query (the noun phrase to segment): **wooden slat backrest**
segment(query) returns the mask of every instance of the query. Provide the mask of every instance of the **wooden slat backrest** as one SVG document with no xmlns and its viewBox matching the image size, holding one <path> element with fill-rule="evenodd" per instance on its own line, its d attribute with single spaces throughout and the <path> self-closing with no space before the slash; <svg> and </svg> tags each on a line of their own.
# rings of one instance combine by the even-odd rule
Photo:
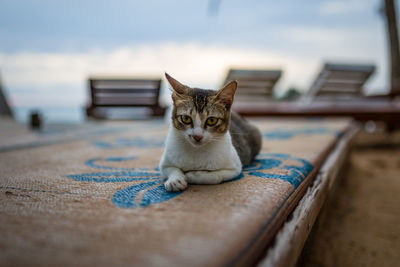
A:
<svg viewBox="0 0 400 267">
<path fill-rule="evenodd" d="M 273 92 L 273 88 L 281 76 L 281 70 L 254 70 L 234 69 L 230 69 L 227 76 L 225 80 L 225 84 L 229 82 L 234 80 L 238 81 L 238 88 L 235 97 L 235 101 L 262 101 L 267 100 L 272 97 Z"/>
<path fill-rule="evenodd" d="M 361 97 L 363 94 L 362 90 L 365 83 L 375 70 L 374 65 L 357 65 L 335 64 L 329 64 L 327 63 L 318 75 L 307 94 L 305 99 L 311 100 L 315 98 L 323 99 L 321 98 L 333 99 Z"/>
<path fill-rule="evenodd" d="M 109 107 L 132 106 L 132 107 L 139 106 L 158 106 L 158 100 L 161 84 L 161 79 L 104 79 L 90 78 L 89 80 L 91 93 L 92 107 Z"/>
</svg>

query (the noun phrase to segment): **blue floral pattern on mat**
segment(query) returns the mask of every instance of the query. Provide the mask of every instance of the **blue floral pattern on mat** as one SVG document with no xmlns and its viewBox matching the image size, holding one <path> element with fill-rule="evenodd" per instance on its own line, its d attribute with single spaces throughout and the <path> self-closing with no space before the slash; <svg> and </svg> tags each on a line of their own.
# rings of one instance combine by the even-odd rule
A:
<svg viewBox="0 0 400 267">
<path fill-rule="evenodd" d="M 108 171 L 69 175 L 67 177 L 71 178 L 78 181 L 89 182 L 108 183 L 131 182 L 135 182 L 135 184 L 126 188 L 117 191 L 112 198 L 112 202 L 119 207 L 126 208 L 146 207 L 147 206 L 167 201 L 178 196 L 185 192 L 169 192 L 165 190 L 164 183 L 165 177 L 163 177 L 158 168 L 151 169 L 147 168 L 124 168 L 108 166 L 116 162 L 132 161 L 138 157 L 133 156 L 128 157 L 110 157 L 105 159 L 95 158 L 86 161 L 85 165 L 98 169 L 103 169 Z M 280 179 L 288 182 L 297 188 L 313 169 L 312 164 L 305 160 L 300 158 L 293 157 L 287 154 L 260 154 L 252 164 L 243 168 L 243 172 L 237 177 L 227 182 L 231 182 L 239 180 L 246 176 L 252 176 L 264 179 Z"/>
<path fill-rule="evenodd" d="M 260 154 L 252 164 L 247 166 L 243 169 L 243 173 L 245 173 L 251 176 L 254 176 L 262 178 L 275 179 L 279 179 L 284 180 L 288 182 L 293 185 L 295 189 L 299 186 L 310 173 L 313 169 L 313 165 L 304 159 L 293 157 L 287 154 Z M 280 171 L 272 172 L 270 171 L 275 169 L 276 170 L 285 170 L 284 172 Z"/>
<path fill-rule="evenodd" d="M 160 139 L 151 138 L 135 137 L 133 138 L 118 138 L 113 141 L 97 141 L 93 143 L 97 148 L 106 149 L 114 149 L 130 147 L 151 148 L 156 148 L 163 147 L 164 145 L 164 141 Z"/>
<path fill-rule="evenodd" d="M 311 127 L 292 129 L 277 129 L 266 132 L 263 134 L 264 138 L 272 140 L 285 140 L 290 139 L 296 136 L 301 135 L 307 136 L 312 135 L 318 135 L 329 134 L 333 133 L 338 137 L 340 137 L 341 133 L 341 131 L 333 130 L 323 126 L 319 126 L 317 127 Z"/>
</svg>

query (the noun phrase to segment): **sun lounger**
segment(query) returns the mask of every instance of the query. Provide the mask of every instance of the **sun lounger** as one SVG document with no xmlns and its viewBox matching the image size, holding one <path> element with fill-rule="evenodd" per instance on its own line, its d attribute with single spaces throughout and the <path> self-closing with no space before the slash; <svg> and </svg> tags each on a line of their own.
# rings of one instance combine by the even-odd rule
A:
<svg viewBox="0 0 400 267">
<path fill-rule="evenodd" d="M 225 80 L 224 84 L 234 80 L 238 81 L 238 87 L 237 91 L 235 95 L 235 103 L 240 102 L 263 102 L 271 100 L 273 96 L 273 89 L 275 85 L 281 76 L 282 72 L 279 70 L 262 70 L 240 69 L 230 69 Z"/>
<path fill-rule="evenodd" d="M 339 64 L 334 64 L 326 63 L 309 90 L 303 100 L 310 102 L 310 101 L 327 100 L 353 100 L 356 98 L 360 98 L 364 96 L 363 90 L 363 86 L 368 79 L 373 73 L 376 67 L 372 65 L 361 65 Z"/>
<path fill-rule="evenodd" d="M 1 77 L 0 79 L 0 115 L 11 117 L 13 117 L 13 115 L 11 109 L 9 105 L 6 97 L 3 91 Z"/>
<path fill-rule="evenodd" d="M 91 103 L 86 110 L 88 116 L 98 118 L 105 117 L 107 109 L 114 108 L 145 108 L 150 111 L 149 115 L 154 116 L 161 116 L 165 114 L 165 109 L 159 105 L 159 98 L 161 83 L 161 79 L 145 79 L 123 78 L 90 78 L 89 81 Z"/>
<path fill-rule="evenodd" d="M 92 132 L 85 138 L 72 139 L 35 146 L 20 147 L 0 153 L 0 168 L 2 175 L 0 182 L 0 231 L 4 233 L 0 237 L 0 262 L 8 266 L 34 265 L 39 266 L 215 266 L 249 266 L 258 262 L 268 248 L 273 249 L 271 260 L 281 262 L 281 266 L 289 266 L 294 262 L 312 224 L 331 181 L 331 171 L 338 171 L 339 163 L 329 170 L 323 167 L 334 151 L 344 145 L 348 147 L 347 137 L 352 125 L 349 120 L 255 120 L 263 135 L 263 147 L 254 164 L 245 167 L 242 174 L 234 180 L 218 185 L 192 185 L 184 192 L 172 193 L 166 192 L 163 186 L 164 179 L 157 168 L 168 128 L 161 121 L 108 122 L 117 130 Z M 314 196 L 316 205 L 308 205 L 312 200 L 297 206 L 305 193 L 307 199 Z M 329 180 L 317 178 L 321 171 Z M 288 219 L 290 225 L 279 230 Z M 291 216 L 296 206 L 302 209 Z M 313 190 L 307 189 L 313 183 Z M 293 229 L 289 231 L 289 239 L 286 228 Z"/>
<path fill-rule="evenodd" d="M 373 65 L 355 65 L 333 64 L 326 64 L 306 95 L 298 101 L 284 101 L 269 103 L 261 102 L 245 103 L 239 102 L 232 106 L 237 112 L 245 116 L 293 117 L 351 117 L 356 120 L 364 122 L 373 120 L 386 122 L 389 130 L 400 126 L 400 103 L 399 99 L 389 98 L 389 95 L 376 97 L 367 96 L 363 95 L 363 86 L 375 69 Z"/>
</svg>

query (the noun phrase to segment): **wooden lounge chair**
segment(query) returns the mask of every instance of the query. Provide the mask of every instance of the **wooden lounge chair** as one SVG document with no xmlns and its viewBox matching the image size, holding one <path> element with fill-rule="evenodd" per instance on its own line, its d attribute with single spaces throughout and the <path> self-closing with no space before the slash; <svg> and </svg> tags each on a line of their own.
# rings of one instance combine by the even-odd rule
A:
<svg viewBox="0 0 400 267">
<path fill-rule="evenodd" d="M 355 65 L 333 64 L 326 64 L 311 87 L 308 93 L 300 101 L 292 102 L 278 102 L 274 103 L 254 102 L 250 105 L 247 103 L 240 102 L 233 106 L 237 112 L 245 116 L 293 117 L 350 117 L 362 122 L 373 120 L 386 122 L 388 129 L 394 129 L 400 122 L 400 101 L 397 99 L 389 99 L 389 95 L 377 97 L 367 97 L 363 95 L 362 89 L 364 84 L 374 71 L 375 67 L 371 65 Z"/>
<path fill-rule="evenodd" d="M 150 116 L 162 116 L 165 112 L 165 108 L 161 107 L 158 100 L 160 92 L 161 83 L 161 79 L 145 79 L 123 78 L 89 78 L 89 84 L 91 99 L 91 103 L 86 110 L 88 116 L 98 118 L 106 117 L 104 110 L 110 108 L 146 108 L 151 112 Z"/>
<path fill-rule="evenodd" d="M 339 64 L 334 64 L 326 63 L 314 82 L 306 95 L 305 94 L 304 100 L 308 101 L 321 100 L 353 100 L 356 98 L 361 98 L 364 96 L 363 91 L 363 86 L 368 79 L 373 73 L 376 67 L 372 65 L 361 65 Z"/>
<path fill-rule="evenodd" d="M 13 115 L 10 107 L 8 103 L 5 95 L 2 88 L 2 83 L 0 78 L 0 115 L 9 117 L 13 117 Z"/>
<path fill-rule="evenodd" d="M 235 102 L 261 102 L 266 101 L 271 99 L 273 95 L 273 89 L 275 85 L 281 76 L 282 72 L 279 70 L 256 70 L 234 69 L 230 69 L 226 78 L 224 84 L 234 80 L 238 81 L 238 87 L 237 91 L 235 95 Z"/>
</svg>

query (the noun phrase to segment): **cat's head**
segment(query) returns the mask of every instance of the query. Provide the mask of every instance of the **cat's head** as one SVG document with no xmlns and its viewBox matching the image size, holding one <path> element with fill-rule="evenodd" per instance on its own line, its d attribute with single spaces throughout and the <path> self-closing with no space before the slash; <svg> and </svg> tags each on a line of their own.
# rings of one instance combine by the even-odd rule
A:
<svg viewBox="0 0 400 267">
<path fill-rule="evenodd" d="M 236 81 L 231 82 L 221 89 L 217 91 L 192 88 L 182 84 L 170 76 L 166 73 L 166 77 L 173 89 L 172 96 L 173 101 L 172 120 L 172 125 L 194 146 L 200 146 L 219 139 L 228 131 L 230 119 L 230 111 L 237 85 Z"/>
</svg>

